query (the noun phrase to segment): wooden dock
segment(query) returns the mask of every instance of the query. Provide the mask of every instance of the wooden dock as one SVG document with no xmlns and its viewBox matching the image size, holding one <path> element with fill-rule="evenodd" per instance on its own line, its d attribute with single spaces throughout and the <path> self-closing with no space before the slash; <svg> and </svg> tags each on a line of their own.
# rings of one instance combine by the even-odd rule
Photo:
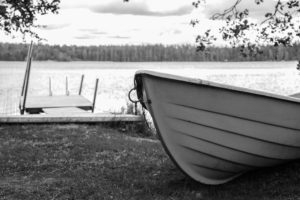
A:
<svg viewBox="0 0 300 200">
<path fill-rule="evenodd" d="M 76 115 L 68 113 L 50 114 L 37 114 L 13 116 L 0 115 L 0 124 L 15 124 L 46 123 L 93 123 L 116 122 L 141 122 L 145 119 L 143 117 L 139 115 L 119 114 L 99 114 L 91 113 L 85 112 L 87 113 L 76 114 Z"/>
<path fill-rule="evenodd" d="M 82 75 L 78 94 L 74 95 L 70 95 L 68 87 L 68 79 L 66 76 L 66 95 L 54 96 L 52 95 L 51 78 L 49 78 L 49 96 L 28 96 L 28 92 L 31 68 L 33 47 L 32 41 L 28 49 L 27 62 L 26 69 L 24 77 L 19 105 L 20 113 L 22 115 L 26 113 L 31 114 L 57 113 L 59 112 L 64 113 L 66 112 L 72 114 L 75 110 L 77 114 L 78 113 L 83 113 L 87 111 L 91 111 L 94 112 L 98 86 L 99 79 L 96 79 L 96 84 L 95 86 L 93 102 L 90 101 L 81 95 L 84 77 L 84 75 Z"/>
</svg>

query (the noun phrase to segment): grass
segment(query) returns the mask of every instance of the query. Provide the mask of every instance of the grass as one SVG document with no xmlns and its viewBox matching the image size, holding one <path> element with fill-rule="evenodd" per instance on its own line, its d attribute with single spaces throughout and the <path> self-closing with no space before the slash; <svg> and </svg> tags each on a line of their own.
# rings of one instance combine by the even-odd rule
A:
<svg viewBox="0 0 300 200">
<path fill-rule="evenodd" d="M 106 126 L 82 124 L 66 124 L 62 125 L 0 125 L 0 199 L 118 199 L 168 199 L 172 200 L 187 199 L 210 199 L 214 200 L 233 199 L 300 199 L 300 161 L 293 162 L 286 165 L 250 172 L 226 184 L 218 186 L 208 186 L 195 182 L 183 174 L 177 169 L 164 152 L 159 142 L 154 139 L 133 137 L 132 133 L 125 130 L 119 131 Z"/>
</svg>

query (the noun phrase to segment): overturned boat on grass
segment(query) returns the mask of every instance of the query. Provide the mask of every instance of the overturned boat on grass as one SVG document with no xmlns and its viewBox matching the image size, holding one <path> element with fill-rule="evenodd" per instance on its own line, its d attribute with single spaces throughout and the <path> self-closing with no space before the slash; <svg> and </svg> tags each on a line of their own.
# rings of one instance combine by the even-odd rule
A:
<svg viewBox="0 0 300 200">
<path fill-rule="evenodd" d="M 262 167 L 267 167 L 276 165 L 300 158 L 300 98 L 284 96 L 224 85 L 202 80 L 183 77 L 149 71 L 138 71 L 135 75 L 135 87 L 139 101 L 150 112 L 162 143 L 169 156 L 182 171 L 195 180 L 207 184 L 221 184 L 229 181 L 247 171 Z"/>
</svg>

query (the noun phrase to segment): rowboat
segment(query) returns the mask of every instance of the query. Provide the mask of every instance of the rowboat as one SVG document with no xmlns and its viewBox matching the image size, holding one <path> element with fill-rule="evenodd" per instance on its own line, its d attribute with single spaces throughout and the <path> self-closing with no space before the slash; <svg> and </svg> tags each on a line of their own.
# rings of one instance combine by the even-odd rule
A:
<svg viewBox="0 0 300 200">
<path fill-rule="evenodd" d="M 300 158 L 300 102 L 299 95 L 291 96 L 285 96 L 220 84 L 208 81 L 143 70 L 136 72 L 134 80 L 138 99 L 141 103 L 151 114 L 160 139 L 166 151 L 177 166 L 186 174 L 195 180 L 205 184 L 223 184 L 250 170 L 277 165 Z"/>
</svg>

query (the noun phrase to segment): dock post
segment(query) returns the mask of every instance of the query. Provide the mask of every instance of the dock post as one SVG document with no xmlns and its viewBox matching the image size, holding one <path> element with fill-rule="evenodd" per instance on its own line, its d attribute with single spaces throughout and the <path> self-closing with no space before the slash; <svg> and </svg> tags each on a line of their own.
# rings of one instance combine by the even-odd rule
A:
<svg viewBox="0 0 300 200">
<path fill-rule="evenodd" d="M 25 74 L 22 87 L 21 96 L 25 95 L 24 94 L 25 86 L 28 73 L 29 61 L 30 58 L 32 53 L 33 42 L 31 40 L 31 43 L 28 50 L 27 57 L 27 63 L 26 67 Z"/>
<path fill-rule="evenodd" d="M 22 97 L 24 95 L 25 87 L 26 82 L 28 73 L 28 63 L 27 63 L 24 77 L 23 82 L 21 94 Z"/>
<path fill-rule="evenodd" d="M 68 77 L 66 77 L 66 96 L 69 96 L 68 85 Z"/>
<path fill-rule="evenodd" d="M 30 57 L 29 61 L 28 72 L 26 82 L 23 99 L 23 102 L 21 110 L 21 114 L 23 115 L 25 111 L 26 107 L 25 104 L 26 106 L 26 101 L 27 97 L 28 89 L 30 74 L 31 65 L 32 59 L 32 57 Z"/>
<path fill-rule="evenodd" d="M 22 87 L 21 96 L 20 95 L 21 99 L 24 95 L 25 87 L 28 75 L 28 65 L 29 67 L 28 62 L 26 66 L 25 74 Z M 19 105 L 19 109 L 22 115 L 22 107 L 23 109 L 22 104 L 20 99 Z"/>
<path fill-rule="evenodd" d="M 49 96 L 52 96 L 52 92 L 51 83 L 51 77 L 49 77 Z"/>
<path fill-rule="evenodd" d="M 93 103 L 92 112 L 94 112 L 96 100 L 97 93 L 98 87 L 98 83 L 99 79 L 97 77 L 96 81 L 94 94 Z"/>
<path fill-rule="evenodd" d="M 27 80 L 28 76 L 28 71 L 30 59 L 32 52 L 33 43 L 32 40 L 28 50 L 27 57 L 27 62 L 26 66 L 25 73 L 24 77 L 23 82 L 21 93 L 21 97 L 23 97 L 25 90 Z M 22 111 L 21 102 L 20 100 L 19 107 L 21 113 L 22 115 Z"/>
<path fill-rule="evenodd" d="M 134 114 L 137 115 L 137 102 L 135 102 L 134 105 Z"/>
<path fill-rule="evenodd" d="M 79 95 L 81 95 L 82 91 L 83 82 L 84 78 L 84 74 L 83 76 L 82 74 L 81 79 L 79 91 Z"/>
</svg>

